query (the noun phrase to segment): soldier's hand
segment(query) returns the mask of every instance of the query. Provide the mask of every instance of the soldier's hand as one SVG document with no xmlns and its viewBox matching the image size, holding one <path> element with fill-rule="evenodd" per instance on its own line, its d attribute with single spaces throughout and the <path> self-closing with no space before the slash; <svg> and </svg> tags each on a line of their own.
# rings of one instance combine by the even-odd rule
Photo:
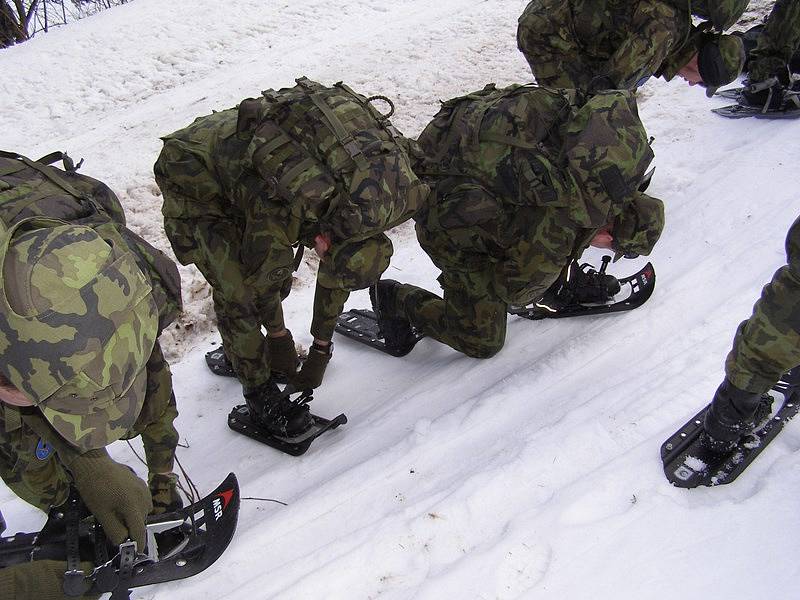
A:
<svg viewBox="0 0 800 600">
<path fill-rule="evenodd" d="M 298 390 L 318 388 L 321 385 L 326 368 L 331 358 L 333 350 L 333 344 L 332 342 L 325 346 L 320 345 L 316 342 L 313 342 L 309 350 L 308 357 L 296 377 L 291 381 Z"/>
<path fill-rule="evenodd" d="M 136 542 L 139 552 L 145 548 L 146 517 L 152 509 L 152 499 L 147 485 L 129 468 L 112 460 L 104 448 L 87 452 L 72 460 L 68 466 L 72 473 L 75 485 L 84 503 L 102 526 L 111 543 L 117 545 L 129 538 Z"/>
<path fill-rule="evenodd" d="M 282 373 L 291 379 L 295 374 L 299 363 L 299 359 L 291 332 L 287 328 L 284 335 L 277 337 L 268 336 L 269 359 L 270 369 L 274 372 Z"/>
</svg>

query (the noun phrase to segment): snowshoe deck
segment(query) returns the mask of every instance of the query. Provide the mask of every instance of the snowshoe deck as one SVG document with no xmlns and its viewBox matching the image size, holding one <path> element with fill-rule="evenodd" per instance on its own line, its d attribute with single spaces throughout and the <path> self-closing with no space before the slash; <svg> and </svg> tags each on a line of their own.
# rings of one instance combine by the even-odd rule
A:
<svg viewBox="0 0 800 600">
<path fill-rule="evenodd" d="M 664 442 L 661 448 L 661 457 L 667 479 L 675 486 L 685 488 L 728 484 L 735 480 L 778 434 L 787 422 L 796 415 L 800 406 L 800 388 L 780 381 L 770 393 L 774 398 L 781 401 L 781 405 L 760 428 L 742 439 L 730 453 L 722 455 L 712 453 L 700 444 L 700 437 L 703 431 L 703 421 L 710 404 L 699 412 L 674 434 Z"/>
<path fill-rule="evenodd" d="M 202 572 L 219 559 L 228 546 L 236 530 L 240 501 L 239 487 L 235 476 L 232 472 L 213 492 L 197 502 L 178 511 L 149 518 L 147 526 L 147 547 L 143 553 L 135 552 L 135 543 L 129 542 L 117 548 L 108 543 L 99 524 L 84 511 L 76 531 L 82 559 L 101 566 L 79 578 L 79 584 L 90 584 L 89 593 L 116 592 L 111 598 L 126 597 L 128 589 L 187 578 Z M 41 559 L 67 560 L 69 539 L 67 518 L 62 507 L 52 510 L 43 531 L 0 538 L 0 567 Z"/>
<path fill-rule="evenodd" d="M 372 310 L 353 309 L 343 313 L 338 317 L 335 331 L 344 336 L 362 343 L 393 356 L 399 356 L 387 348 L 375 314 Z M 425 336 L 420 333 L 416 332 L 414 333 L 416 340 L 420 340 Z"/>
<path fill-rule="evenodd" d="M 771 119 L 775 120 L 784 119 L 796 119 L 800 118 L 800 109 L 796 108 L 763 111 L 761 107 L 746 106 L 741 104 L 736 104 L 718 108 L 712 109 L 713 112 L 727 118 L 738 119 L 751 117 L 763 119 Z"/>
<path fill-rule="evenodd" d="M 544 306 L 536 305 L 512 309 L 512 314 L 531 320 L 537 320 L 549 318 L 560 318 L 606 314 L 632 310 L 644 304 L 651 296 L 655 288 L 656 276 L 652 264 L 648 262 L 640 271 L 628 277 L 619 279 L 621 290 L 619 295 L 628 291 L 628 295 L 624 299 L 610 303 L 602 304 L 571 304 L 556 309 Z"/>
<path fill-rule="evenodd" d="M 225 354 L 222 345 L 204 354 L 207 366 L 214 374 L 229 377 L 236 377 L 235 373 L 230 362 Z"/>
<path fill-rule="evenodd" d="M 274 435 L 264 428 L 250 419 L 250 415 L 246 405 L 239 405 L 232 410 L 228 417 L 228 425 L 233 430 L 290 455 L 297 456 L 304 454 L 315 439 L 324 433 L 347 423 L 347 417 L 342 413 L 331 420 L 311 414 L 313 423 L 309 430 L 296 437 L 283 437 Z"/>
</svg>

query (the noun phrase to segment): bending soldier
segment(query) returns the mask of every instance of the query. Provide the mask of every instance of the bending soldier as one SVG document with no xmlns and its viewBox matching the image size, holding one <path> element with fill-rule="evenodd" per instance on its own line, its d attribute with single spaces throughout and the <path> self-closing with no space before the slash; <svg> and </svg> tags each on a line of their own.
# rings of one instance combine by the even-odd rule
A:
<svg viewBox="0 0 800 600">
<path fill-rule="evenodd" d="M 777 382 L 783 373 L 800 364 L 800 316 L 797 311 L 800 301 L 800 217 L 791 226 L 786 239 L 787 265 L 780 268 L 763 290 L 750 318 L 740 324 L 725 364 L 726 377 L 716 392 L 704 422 L 703 443 L 713 451 L 725 453 L 733 449 L 741 437 L 751 432 L 763 418 L 761 396 Z"/>
<path fill-rule="evenodd" d="M 386 268 L 393 248 L 384 231 L 408 219 L 428 193 L 411 170 L 406 150 L 410 145 L 373 106 L 372 102 L 341 84 L 328 88 L 302 77 L 295 88 L 264 92 L 262 98 L 244 100 L 239 106 L 197 119 L 193 124 L 164 138 L 165 146 L 155 166 L 156 179 L 164 195 L 165 230 L 181 263 L 194 263 L 212 286 L 215 310 L 224 348 L 242 385 L 250 411 L 272 434 L 293 437 L 312 426 L 307 404 L 292 402 L 286 390 L 281 392 L 271 377 L 273 371 L 287 374 L 294 389 L 319 387 L 331 354 L 333 329 L 350 291 L 370 286 Z M 298 357 L 291 334 L 286 328 L 281 305 L 291 288 L 294 257 L 293 246 L 314 248 L 321 257 L 316 286 L 311 330 L 314 340 L 302 369 L 297 374 Z"/>
<path fill-rule="evenodd" d="M 499 90 L 489 85 L 485 90 L 446 102 L 418 139 L 426 157 L 416 168 L 434 188 L 429 204 L 415 216 L 418 241 L 440 270 L 444 298 L 414 286 L 383 279 L 372 291 L 372 300 L 387 346 L 396 356 L 409 352 L 415 343 L 412 328 L 472 357 L 487 358 L 497 353 L 505 342 L 507 309 L 540 299 L 570 263 L 591 243 L 615 249 L 619 254 L 648 254 L 660 235 L 663 222 L 663 203 L 637 190 L 653 156 L 631 92 L 600 93 L 578 108 L 573 94 L 531 86 L 515 86 Z"/>
<path fill-rule="evenodd" d="M 652 76 L 663 76 L 667 81 L 679 74 L 692 85 L 701 84 L 707 87 L 708 96 L 718 87 L 736 79 L 741 71 L 743 59 L 742 43 L 738 37 L 713 33 L 711 26 L 721 32 L 735 23 L 747 5 L 747 0 L 692 0 L 690 9 L 688 0 L 642 0 L 638 2 L 588 2 L 584 0 L 532 0 L 520 17 L 517 36 L 518 46 L 530 65 L 538 84 L 552 87 L 575 88 L 590 92 L 606 89 L 634 89 Z M 692 14 L 709 20 L 697 27 L 692 23 Z"/>
<path fill-rule="evenodd" d="M 0 266 L 3 274 L 0 289 L 0 343 L 3 359 L 0 363 L 0 476 L 19 497 L 45 511 L 65 503 L 71 485 L 102 526 L 112 544 L 131 538 L 144 548 L 146 515 L 173 511 L 183 506 L 172 470 L 179 436 L 172 423 L 177 415 L 169 368 L 158 343 L 159 332 L 180 312 L 180 279 L 174 263 L 125 227 L 124 214 L 117 198 L 101 182 L 8 153 L 0 153 Z M 3 598 L 34 589 L 38 598 L 60 597 L 59 564 L 46 562 L 0 570 L 0 588 Z M 148 486 L 127 467 L 112 460 L 105 449 L 112 441 L 142 436 L 148 470 Z"/>
</svg>

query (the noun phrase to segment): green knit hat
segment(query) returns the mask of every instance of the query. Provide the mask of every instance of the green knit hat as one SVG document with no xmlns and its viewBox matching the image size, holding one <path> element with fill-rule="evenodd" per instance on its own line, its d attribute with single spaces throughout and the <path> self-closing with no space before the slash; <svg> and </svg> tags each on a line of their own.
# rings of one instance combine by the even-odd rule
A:
<svg viewBox="0 0 800 600">
<path fill-rule="evenodd" d="M 739 36 L 729 35 L 714 35 L 707 38 L 702 42 L 698 54 L 698 69 L 706 89 L 706 96 L 711 97 L 719 87 L 727 84 L 737 79 L 741 72 L 745 61 L 745 55 L 743 43 Z"/>
</svg>

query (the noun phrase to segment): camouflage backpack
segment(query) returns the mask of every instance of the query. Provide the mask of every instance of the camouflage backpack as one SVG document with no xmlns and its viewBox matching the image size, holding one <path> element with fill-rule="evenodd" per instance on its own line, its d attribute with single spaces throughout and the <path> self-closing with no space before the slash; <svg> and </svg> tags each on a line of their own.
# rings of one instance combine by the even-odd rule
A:
<svg viewBox="0 0 800 600">
<path fill-rule="evenodd" d="M 512 203 L 544 205 L 556 203 L 567 194 L 563 182 L 551 177 L 554 169 L 550 158 L 558 152 L 558 124 L 571 114 L 570 98 L 566 92 L 545 89 L 532 85 L 514 85 L 499 90 L 494 84 L 489 84 L 483 90 L 443 102 L 440 110 L 421 134 L 418 141 L 425 155 L 423 173 L 438 176 L 447 175 L 473 179 L 504 200 Z"/>
<path fill-rule="evenodd" d="M 424 168 L 418 169 L 423 174 L 475 180 L 506 203 L 566 209 L 572 221 L 581 227 L 598 227 L 605 223 L 613 201 L 618 211 L 631 179 L 641 178 L 639 155 L 649 153 L 646 136 L 638 119 L 632 94 L 624 91 L 598 95 L 586 101 L 574 91 L 548 89 L 531 84 L 498 89 L 492 83 L 481 91 L 447 101 L 417 140 L 425 154 Z M 621 179 L 609 177 L 606 182 L 597 182 L 598 171 L 595 167 L 607 157 L 619 160 L 625 174 Z M 615 165 L 602 164 L 604 174 Z M 627 163 L 636 163 L 628 174 Z M 628 160 L 630 153 L 635 153 L 637 158 Z M 604 189 L 605 183 L 612 183 L 612 188 Z M 651 154 L 641 162 L 649 162 Z"/>
<path fill-rule="evenodd" d="M 132 251 L 138 266 L 153 282 L 152 293 L 159 310 L 159 328 L 162 329 L 174 321 L 182 309 L 180 275 L 174 262 L 139 236 L 127 228 L 124 212 L 118 198 L 107 185 L 88 176 L 77 173 L 80 163 L 76 166 L 66 154 L 55 152 L 35 161 L 15 153 L 0 151 L 0 221 L 7 229 L 22 220 L 34 217 L 57 219 L 73 224 L 91 227 L 103 238 Z M 63 170 L 50 165 L 59 160 L 63 162 Z"/>
<path fill-rule="evenodd" d="M 239 105 L 238 132 L 254 131 L 247 153 L 254 168 L 273 188 L 269 191 L 280 200 L 290 204 L 303 220 L 317 222 L 337 240 L 351 242 L 370 237 L 410 218 L 427 196 L 429 190 L 414 174 L 409 153 L 415 153 L 415 143 L 405 138 L 388 121 L 394 109 L 390 100 L 383 96 L 363 97 L 341 82 L 328 87 L 301 77 L 295 87 L 264 91 L 262 98 L 245 100 Z M 386 102 L 390 108 L 389 114 L 381 114 L 372 103 L 376 100 Z"/>
</svg>

